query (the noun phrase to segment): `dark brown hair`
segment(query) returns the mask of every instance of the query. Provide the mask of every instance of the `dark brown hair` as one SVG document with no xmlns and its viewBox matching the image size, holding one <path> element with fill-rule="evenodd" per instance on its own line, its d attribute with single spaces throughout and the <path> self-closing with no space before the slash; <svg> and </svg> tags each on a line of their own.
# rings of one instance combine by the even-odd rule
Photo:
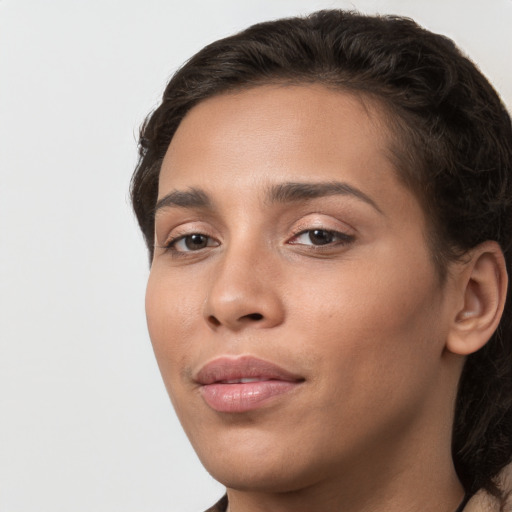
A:
<svg viewBox="0 0 512 512">
<path fill-rule="evenodd" d="M 147 119 L 141 130 L 139 162 L 133 176 L 131 189 L 133 206 L 152 257 L 154 240 L 154 209 L 157 197 L 160 166 L 173 135 L 187 112 L 199 102 L 214 95 L 270 83 L 318 83 L 377 100 L 386 112 L 396 144 L 391 150 L 399 175 L 421 201 L 430 223 L 429 240 L 433 256 L 442 276 L 446 262 L 459 257 L 483 241 L 496 240 L 505 254 L 509 275 L 511 270 L 512 212 L 512 130 L 510 117 L 493 88 L 472 62 L 462 55 L 451 40 L 423 29 L 409 19 L 390 16 L 365 16 L 351 12 L 331 10 L 318 12 L 306 17 L 285 19 L 259 24 L 231 37 L 214 42 L 192 57 L 173 77 L 165 90 L 161 104 Z M 469 495 L 482 487 L 495 494 L 500 493 L 493 480 L 512 457 L 512 315 L 510 293 L 500 327 L 484 348 L 468 357 L 460 380 L 453 433 L 453 457 L 458 476 Z"/>
</svg>

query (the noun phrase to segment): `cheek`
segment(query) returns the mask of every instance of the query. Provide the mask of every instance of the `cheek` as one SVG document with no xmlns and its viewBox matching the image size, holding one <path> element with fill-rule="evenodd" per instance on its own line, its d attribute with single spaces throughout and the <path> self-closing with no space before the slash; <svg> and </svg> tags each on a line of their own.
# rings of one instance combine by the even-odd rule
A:
<svg viewBox="0 0 512 512">
<path fill-rule="evenodd" d="M 438 379 L 439 363 L 442 350 L 434 338 L 442 339 L 432 328 L 437 313 L 429 309 L 435 302 L 435 294 L 419 288 L 419 282 L 411 289 L 407 289 L 408 283 L 385 279 L 366 272 L 364 284 L 356 274 L 325 287 L 322 294 L 309 293 L 309 308 L 303 308 L 302 329 L 296 330 L 308 333 L 306 337 L 301 337 L 295 349 L 308 358 L 315 371 L 314 399 L 310 408 L 318 419 L 312 430 L 322 429 L 327 440 L 343 432 L 345 441 L 339 443 L 342 448 L 352 444 L 356 447 L 364 430 L 366 442 L 381 431 L 393 432 L 414 420 Z M 330 411 L 327 418 L 324 411 Z"/>
<path fill-rule="evenodd" d="M 401 257 L 395 253 L 391 257 L 368 258 L 362 266 L 360 261 L 345 262 L 339 269 L 322 274 L 317 272 L 309 279 L 301 281 L 300 287 L 291 292 L 292 297 L 308 297 L 301 306 L 297 308 L 295 322 L 300 323 L 302 332 L 315 333 L 315 347 L 311 346 L 312 340 L 302 338 L 301 351 L 321 360 L 330 369 L 325 372 L 339 376 L 343 386 L 364 387 L 379 381 L 384 387 L 391 388 L 395 380 L 404 380 L 407 376 L 413 380 L 426 382 L 435 369 L 444 345 L 442 324 L 440 320 L 442 297 L 433 267 L 424 254 Z"/>
<path fill-rule="evenodd" d="M 175 279 L 171 279 L 157 268 L 153 268 L 149 278 L 146 293 L 146 314 L 149 332 L 154 351 L 163 377 L 166 385 L 170 384 L 173 377 L 177 377 L 185 366 L 190 337 L 190 333 L 196 328 L 202 315 L 201 310 L 202 301 L 199 296 L 200 290 L 196 290 L 190 283 L 181 283 Z"/>
</svg>

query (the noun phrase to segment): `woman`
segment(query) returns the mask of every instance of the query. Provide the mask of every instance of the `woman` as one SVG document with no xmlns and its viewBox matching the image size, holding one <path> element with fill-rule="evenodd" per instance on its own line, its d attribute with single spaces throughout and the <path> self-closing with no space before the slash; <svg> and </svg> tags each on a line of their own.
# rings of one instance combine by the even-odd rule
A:
<svg viewBox="0 0 512 512">
<path fill-rule="evenodd" d="M 364 16 L 340 11 L 321 11 L 310 16 L 263 23 L 202 49 L 170 80 L 160 105 L 141 129 L 140 160 L 132 181 L 132 201 L 150 253 L 151 265 L 146 304 L 149 330 L 161 373 L 181 423 L 207 470 L 227 487 L 227 495 L 211 510 L 232 512 L 273 511 L 408 511 L 437 512 L 505 510 L 504 469 L 512 458 L 512 338 L 506 276 L 511 266 L 512 132 L 510 118 L 491 85 L 448 39 L 425 31 L 408 19 Z"/>
</svg>

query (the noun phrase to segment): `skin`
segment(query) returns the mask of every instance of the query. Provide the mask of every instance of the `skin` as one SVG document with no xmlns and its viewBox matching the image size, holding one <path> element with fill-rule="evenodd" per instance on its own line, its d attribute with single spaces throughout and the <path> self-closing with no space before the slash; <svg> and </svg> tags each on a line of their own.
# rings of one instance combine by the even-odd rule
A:
<svg viewBox="0 0 512 512">
<path fill-rule="evenodd" d="M 401 183 L 387 154 L 392 140 L 377 104 L 316 86 L 265 86 L 208 99 L 193 108 L 179 126 L 163 162 L 159 186 L 159 201 L 176 191 L 201 190 L 209 199 L 209 205 L 163 205 L 156 213 L 156 248 L 147 290 L 146 307 L 150 335 L 164 382 L 184 429 L 207 470 L 228 488 L 230 512 L 339 511 L 453 512 L 464 495 L 449 455 L 456 387 L 464 358 L 446 345 L 453 338 L 453 322 L 466 300 L 460 283 L 469 281 L 470 272 L 451 269 L 445 282 L 441 282 L 426 242 L 426 218 L 415 196 Z M 245 413 L 220 413 L 206 405 L 194 376 L 201 367 L 219 356 L 251 355 L 272 362 L 304 378 L 300 387 Z M 350 186 L 344 192 L 306 199 L 271 201 L 269 190 L 288 182 L 313 184 L 339 182 Z M 309 236 L 314 229 L 334 233 L 332 242 L 321 246 Z M 192 234 L 204 234 L 206 247 L 190 245 Z"/>
</svg>

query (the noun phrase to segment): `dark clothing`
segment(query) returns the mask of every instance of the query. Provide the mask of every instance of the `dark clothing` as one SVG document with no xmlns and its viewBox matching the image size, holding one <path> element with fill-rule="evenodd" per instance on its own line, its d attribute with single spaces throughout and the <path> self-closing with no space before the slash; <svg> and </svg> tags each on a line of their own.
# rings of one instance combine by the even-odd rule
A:
<svg viewBox="0 0 512 512">
<path fill-rule="evenodd" d="M 228 503 L 227 496 L 228 495 L 224 495 L 215 505 L 205 511 L 206 512 L 226 512 Z"/>
</svg>

